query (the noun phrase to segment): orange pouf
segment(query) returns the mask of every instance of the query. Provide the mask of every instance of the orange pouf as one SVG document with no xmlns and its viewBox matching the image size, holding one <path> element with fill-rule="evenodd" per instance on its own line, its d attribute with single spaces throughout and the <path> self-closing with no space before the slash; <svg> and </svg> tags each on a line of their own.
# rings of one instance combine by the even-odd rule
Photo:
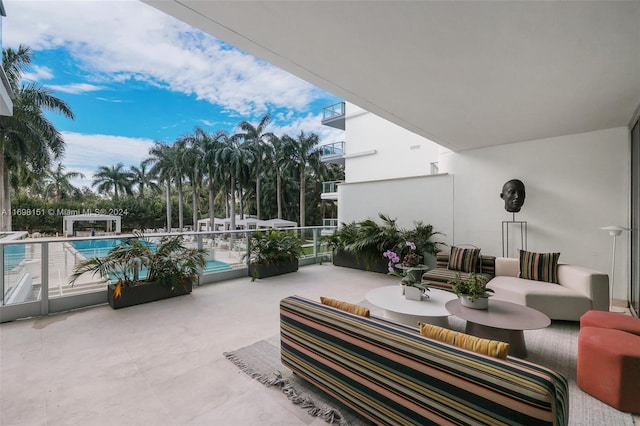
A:
<svg viewBox="0 0 640 426">
<path fill-rule="evenodd" d="M 615 329 L 638 335 L 640 335 L 640 319 L 619 313 L 617 313 L 602 311 L 590 310 L 583 315 L 580 319 L 580 327 L 591 327 Z"/>
<path fill-rule="evenodd" d="M 613 329 L 592 327 L 581 327 L 578 342 L 577 376 L 576 380 L 580 389 L 611 406 L 619 410 L 636 414 L 640 414 L 640 336 L 622 331 Z"/>
</svg>

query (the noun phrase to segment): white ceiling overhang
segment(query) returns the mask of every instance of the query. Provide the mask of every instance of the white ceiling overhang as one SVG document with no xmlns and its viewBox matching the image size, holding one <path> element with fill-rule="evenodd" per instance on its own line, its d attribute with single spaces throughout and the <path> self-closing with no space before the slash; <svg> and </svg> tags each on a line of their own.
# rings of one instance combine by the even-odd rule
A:
<svg viewBox="0 0 640 426">
<path fill-rule="evenodd" d="M 232 45 L 267 61 L 365 109 L 453 150 L 461 150 L 584 132 L 628 125 L 640 103 L 640 1 L 453 2 L 455 1 L 225 1 L 141 0 Z"/>
</svg>

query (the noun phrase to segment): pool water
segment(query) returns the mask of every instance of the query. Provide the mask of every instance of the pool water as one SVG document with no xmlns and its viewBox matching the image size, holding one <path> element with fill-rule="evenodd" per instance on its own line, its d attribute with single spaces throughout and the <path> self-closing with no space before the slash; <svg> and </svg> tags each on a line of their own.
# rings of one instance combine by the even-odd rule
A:
<svg viewBox="0 0 640 426">
<path fill-rule="evenodd" d="M 105 239 L 103 240 L 92 240 L 72 241 L 71 243 L 74 247 L 77 250 L 87 258 L 99 257 L 103 257 L 107 255 L 111 249 L 122 243 L 123 239 Z M 212 273 L 232 269 L 229 264 L 216 260 L 208 260 L 202 273 Z M 141 270 L 141 278 L 146 277 L 146 270 Z"/>
<path fill-rule="evenodd" d="M 105 239 L 103 240 L 92 240 L 72 241 L 71 244 L 77 251 L 81 253 L 87 258 L 91 258 L 98 257 L 98 258 L 105 257 L 111 249 L 121 244 L 124 240 L 120 239 Z"/>
</svg>

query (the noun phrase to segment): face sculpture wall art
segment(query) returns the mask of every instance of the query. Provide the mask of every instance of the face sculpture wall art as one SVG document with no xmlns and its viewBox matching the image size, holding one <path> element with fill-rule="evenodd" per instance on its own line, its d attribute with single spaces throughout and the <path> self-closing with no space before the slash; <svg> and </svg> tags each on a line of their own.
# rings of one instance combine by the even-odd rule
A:
<svg viewBox="0 0 640 426">
<path fill-rule="evenodd" d="M 509 212 L 519 212 L 524 203 L 526 194 L 525 191 L 525 187 L 523 182 L 517 179 L 511 179 L 504 184 L 500 196 L 505 202 L 505 210 Z"/>
</svg>

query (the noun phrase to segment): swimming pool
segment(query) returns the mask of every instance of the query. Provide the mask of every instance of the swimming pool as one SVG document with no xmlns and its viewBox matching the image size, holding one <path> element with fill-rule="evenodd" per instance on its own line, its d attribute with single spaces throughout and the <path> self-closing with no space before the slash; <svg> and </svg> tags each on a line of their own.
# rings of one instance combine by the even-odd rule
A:
<svg viewBox="0 0 640 426">
<path fill-rule="evenodd" d="M 72 241 L 71 244 L 75 249 L 87 258 L 102 257 L 106 256 L 111 249 L 121 244 L 125 240 L 119 239 L 103 239 L 99 240 L 90 240 Z M 202 273 L 212 273 L 232 269 L 230 265 L 224 262 L 212 259 L 207 261 Z M 146 276 L 146 271 L 142 270 L 141 276 Z M 154 244 L 149 242 L 152 248 L 156 246 Z"/>
</svg>

